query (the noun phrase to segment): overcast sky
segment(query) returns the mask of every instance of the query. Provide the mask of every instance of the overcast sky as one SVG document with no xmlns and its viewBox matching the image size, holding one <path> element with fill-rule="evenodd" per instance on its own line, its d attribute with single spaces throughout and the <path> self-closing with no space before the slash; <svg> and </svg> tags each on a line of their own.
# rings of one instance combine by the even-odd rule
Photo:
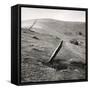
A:
<svg viewBox="0 0 90 90">
<path fill-rule="evenodd" d="M 28 8 L 24 7 L 22 8 L 21 9 L 21 19 L 22 21 L 26 20 L 35 19 L 46 18 L 50 18 L 59 20 L 68 21 L 76 21 L 77 23 L 77 21 L 81 22 L 85 22 L 85 11 L 81 11 L 69 10 L 64 10 L 60 9 L 62 10 L 52 9 L 46 9 L 32 8 Z"/>
</svg>

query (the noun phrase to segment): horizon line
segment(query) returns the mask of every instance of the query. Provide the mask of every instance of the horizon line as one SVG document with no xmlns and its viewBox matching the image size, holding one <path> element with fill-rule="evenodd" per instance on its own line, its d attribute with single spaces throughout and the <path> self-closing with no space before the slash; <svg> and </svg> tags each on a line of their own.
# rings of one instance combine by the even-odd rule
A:
<svg viewBox="0 0 90 90">
<path fill-rule="evenodd" d="M 48 19 L 49 20 L 50 19 L 58 21 L 67 22 L 78 22 L 76 23 L 80 22 L 85 23 L 85 21 L 79 21 L 67 20 L 62 20 L 50 18 L 38 18 L 37 20 L 44 19 Z M 23 22 L 31 20 L 35 20 L 37 19 L 27 19 L 25 20 L 21 20 L 21 22 Z"/>
</svg>

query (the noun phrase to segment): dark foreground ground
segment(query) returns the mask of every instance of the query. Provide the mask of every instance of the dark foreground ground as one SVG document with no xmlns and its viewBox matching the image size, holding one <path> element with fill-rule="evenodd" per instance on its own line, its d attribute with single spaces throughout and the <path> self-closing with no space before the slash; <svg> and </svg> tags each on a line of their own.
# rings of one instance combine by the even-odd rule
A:
<svg viewBox="0 0 90 90">
<path fill-rule="evenodd" d="M 85 55 L 85 23 L 79 22 L 67 22 L 59 21 L 51 19 L 40 19 L 39 21 L 38 19 L 34 26 L 30 29 L 29 26 L 30 28 L 31 21 L 34 22 L 34 20 L 24 22 L 23 26 L 22 24 L 21 38 L 21 52 L 22 56 L 21 65 L 21 81 L 24 82 L 30 82 L 49 81 L 65 80 L 80 79 L 85 79 L 85 75 L 86 71 L 85 70 L 86 66 Z M 54 60 L 51 64 L 47 63 L 49 62 L 49 59 L 55 49 L 61 41 L 62 39 L 64 41 L 63 46 L 59 53 L 57 55 Z"/>
</svg>

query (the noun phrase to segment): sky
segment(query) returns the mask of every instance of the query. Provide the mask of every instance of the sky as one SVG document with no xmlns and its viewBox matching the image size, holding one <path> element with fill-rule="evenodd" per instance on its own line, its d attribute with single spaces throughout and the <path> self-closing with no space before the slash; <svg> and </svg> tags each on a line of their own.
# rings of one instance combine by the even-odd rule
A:
<svg viewBox="0 0 90 90">
<path fill-rule="evenodd" d="M 48 9 L 34 8 L 30 8 L 22 7 L 21 10 L 21 20 L 24 21 L 25 20 L 36 19 L 49 18 L 58 20 L 69 21 L 84 22 L 85 22 L 85 11 L 81 11 L 71 10 L 64 10 L 60 9 L 62 10 L 58 9 L 60 10 L 54 9 Z"/>
</svg>

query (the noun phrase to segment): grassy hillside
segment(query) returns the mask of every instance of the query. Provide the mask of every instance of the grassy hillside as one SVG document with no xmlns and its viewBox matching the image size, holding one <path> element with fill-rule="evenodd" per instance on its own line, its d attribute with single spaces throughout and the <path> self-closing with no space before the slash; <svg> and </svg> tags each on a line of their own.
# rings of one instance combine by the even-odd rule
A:
<svg viewBox="0 0 90 90">
<path fill-rule="evenodd" d="M 80 79 L 84 79 L 85 77 L 85 39 L 85 23 L 81 22 L 68 22 L 51 19 L 38 19 L 36 20 L 30 20 L 22 22 L 21 41 L 21 47 L 22 61 L 21 68 L 22 78 L 22 82 L 26 82 L 30 81 L 34 82 L 39 81 L 46 81 L 63 80 Z M 55 58 L 52 64 L 48 64 L 50 56 L 51 56 L 53 52 L 61 41 L 62 40 L 64 41 L 62 49 L 60 51 Z M 35 22 L 35 26 L 34 24 L 32 28 L 30 28 L 34 22 Z"/>
</svg>

